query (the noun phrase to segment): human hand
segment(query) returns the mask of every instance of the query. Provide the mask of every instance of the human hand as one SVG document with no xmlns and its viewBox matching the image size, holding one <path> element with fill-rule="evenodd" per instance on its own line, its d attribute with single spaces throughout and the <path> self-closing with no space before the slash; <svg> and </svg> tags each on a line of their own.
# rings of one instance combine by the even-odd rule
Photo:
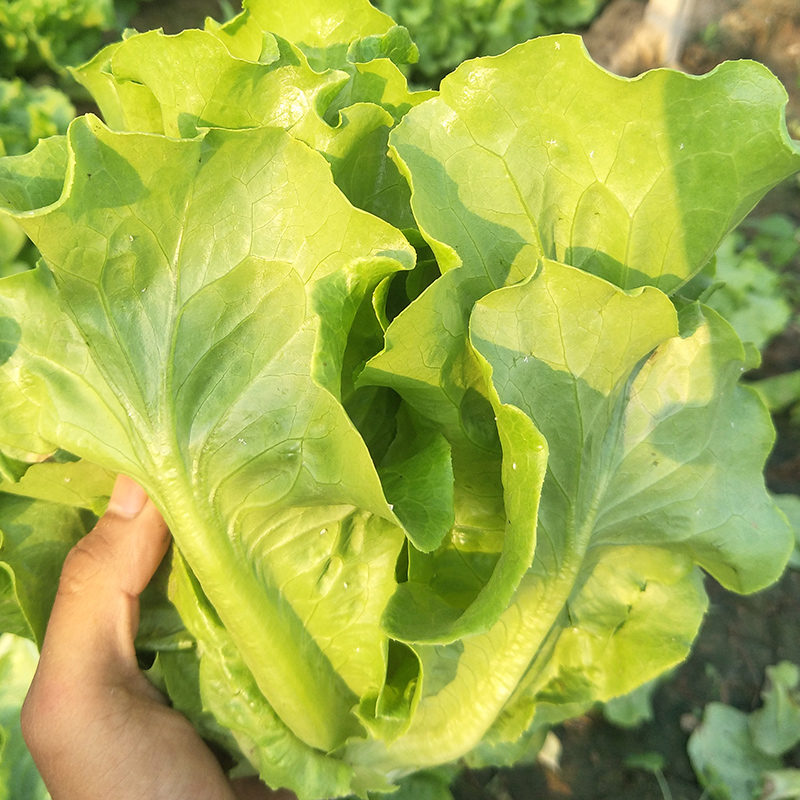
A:
<svg viewBox="0 0 800 800">
<path fill-rule="evenodd" d="M 284 790 L 273 792 L 254 779 L 229 781 L 215 758 L 186 718 L 171 708 L 138 668 L 133 642 L 139 622 L 139 597 L 169 548 L 170 536 L 163 518 L 138 483 L 120 475 L 114 487 L 108 509 L 95 528 L 75 546 L 66 559 L 42 649 L 39 666 L 22 710 L 22 732 L 53 800 L 235 800 L 290 800 L 295 796 Z"/>
</svg>

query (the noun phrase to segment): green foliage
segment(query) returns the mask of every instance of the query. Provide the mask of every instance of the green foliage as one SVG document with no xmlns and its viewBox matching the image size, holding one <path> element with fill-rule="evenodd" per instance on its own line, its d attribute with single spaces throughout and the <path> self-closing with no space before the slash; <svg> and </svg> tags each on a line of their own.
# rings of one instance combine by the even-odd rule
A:
<svg viewBox="0 0 800 800">
<path fill-rule="evenodd" d="M 36 667 L 38 656 L 35 646 L 26 639 L 7 633 L 0 635 L 0 800 L 49 800 L 49 795 L 23 742 L 19 722 L 20 710 Z"/>
<path fill-rule="evenodd" d="M 0 0 L 0 76 L 30 75 L 44 68 L 62 73 L 67 66 L 80 63 L 93 54 L 101 45 L 103 32 L 112 29 L 116 22 L 112 0 Z"/>
<path fill-rule="evenodd" d="M 800 667 L 789 662 L 782 662 L 767 669 L 767 685 L 762 695 L 764 702 L 762 707 L 748 714 L 721 703 L 711 703 L 706 707 L 702 723 L 690 737 L 688 751 L 694 770 L 710 797 L 720 800 L 795 800 L 800 797 L 800 770 L 784 768 L 781 757 L 800 742 Z"/>
<path fill-rule="evenodd" d="M 769 688 L 763 694 L 764 705 L 750 715 L 749 723 L 753 741 L 762 752 L 778 756 L 790 750 L 800 742 L 800 666 L 788 662 L 783 662 L 766 670 Z"/>
<path fill-rule="evenodd" d="M 800 570 L 800 497 L 792 494 L 782 494 L 774 496 L 775 503 L 786 516 L 790 524 L 794 530 L 795 540 L 795 547 L 788 565 Z"/>
<path fill-rule="evenodd" d="M 35 88 L 19 79 L 7 80 L 0 78 L 0 155 L 18 155 L 28 152 L 43 138 L 66 133 L 67 126 L 75 114 L 74 108 L 66 95 L 56 89 L 45 86 Z M 32 267 L 38 258 L 38 252 L 28 241 L 21 228 L 13 220 L 3 217 L 0 221 L 0 276 L 12 274 Z"/>
<path fill-rule="evenodd" d="M 634 728 L 654 718 L 652 699 L 656 690 L 663 682 L 667 675 L 665 674 L 643 684 L 627 694 L 612 698 L 603 706 L 603 714 L 606 720 L 615 725 L 626 728 Z"/>
<path fill-rule="evenodd" d="M 759 797 L 765 773 L 781 768 L 781 760 L 763 753 L 755 747 L 751 739 L 747 713 L 720 703 L 710 703 L 705 709 L 703 721 L 690 738 L 688 750 L 693 767 L 701 784 L 715 800 L 755 800 Z"/>
<path fill-rule="evenodd" d="M 198 727 L 276 786 L 289 786 L 305 799 L 390 791 L 399 777 L 456 760 L 508 763 L 542 740 L 547 726 L 633 689 L 685 658 L 706 607 L 702 569 L 736 592 L 756 591 L 779 577 L 794 543 L 790 529 L 766 492 L 761 471 L 774 434 L 759 396 L 737 382 L 753 361 L 729 324 L 707 306 L 673 301 L 765 191 L 800 168 L 800 151 L 781 126 L 785 97 L 772 75 L 753 63 L 727 64 L 702 79 L 660 70 L 633 82 L 615 78 L 591 63 L 576 36 L 543 37 L 495 58 L 466 63 L 442 82 L 441 93 L 411 93 L 398 66 L 415 55 L 406 33 L 365 2 L 249 0 L 241 17 L 172 37 L 151 31 L 108 46 L 74 74 L 94 95 L 106 121 L 86 115 L 27 154 L 0 160 L 0 207 L 42 250 L 40 267 L 0 280 L 0 440 L 5 491 L 0 503 L 85 524 L 101 507 L 110 475 L 123 471 L 144 485 L 170 524 L 177 548 L 142 615 L 139 646 L 156 652 L 165 687 Z M 7 617 L 37 638 L 52 598 L 37 581 L 51 580 L 77 527 L 2 525 L 8 578 Z M 409 779 L 405 791 L 445 797 L 445 781 L 430 774 Z M 57 539 L 42 550 L 18 541 L 29 527 Z M 78 461 L 36 464 L 66 450 Z M 63 489 L 81 475 L 72 505 Z"/>
<path fill-rule="evenodd" d="M 0 80 L 0 138 L 6 155 L 19 155 L 30 151 L 41 139 L 56 135 L 65 135 L 69 123 L 75 115 L 75 110 L 68 98 L 60 91 L 46 86 L 34 87 L 18 79 L 12 80 Z"/>
<path fill-rule="evenodd" d="M 420 51 L 420 58 L 413 74 L 414 80 L 431 85 L 465 60 L 477 56 L 496 55 L 523 41 L 545 34 L 569 30 L 587 24 L 597 13 L 606 0 L 376 0 L 375 4 L 400 24 L 408 28 Z"/>
<path fill-rule="evenodd" d="M 0 601 L 3 609 L 2 630 L 29 638 L 41 645 L 64 558 L 69 550 L 93 525 L 97 518 L 95 513 L 103 510 L 110 492 L 112 474 L 86 461 L 62 463 L 52 462 L 30 465 L 19 481 L 3 480 L 0 484 Z"/>
<path fill-rule="evenodd" d="M 716 254 L 716 278 L 722 285 L 717 287 L 706 302 L 730 322 L 742 340 L 752 342 L 759 350 L 763 349 L 772 338 L 786 327 L 800 298 L 798 279 L 780 272 L 800 254 L 798 228 L 789 218 L 782 215 L 774 215 L 764 220 L 749 223 L 748 229 L 738 230 L 725 239 Z"/>
<path fill-rule="evenodd" d="M 800 401 L 800 369 L 789 372 L 783 373 L 759 380 L 752 383 L 753 388 L 758 391 L 768 409 L 775 414 L 788 410 L 794 418 L 797 413 L 797 405 Z"/>
<path fill-rule="evenodd" d="M 800 796 L 800 770 L 796 769 L 783 769 L 781 770 L 775 770 L 765 775 L 763 792 L 759 800 L 797 800 Z"/>
</svg>

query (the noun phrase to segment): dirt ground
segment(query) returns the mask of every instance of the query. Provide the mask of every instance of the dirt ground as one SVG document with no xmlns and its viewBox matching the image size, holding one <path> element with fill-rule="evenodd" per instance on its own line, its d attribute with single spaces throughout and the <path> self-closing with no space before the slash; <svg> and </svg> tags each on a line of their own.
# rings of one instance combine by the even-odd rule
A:
<svg viewBox="0 0 800 800">
<path fill-rule="evenodd" d="M 777 586 L 746 599 L 726 592 L 709 578 L 707 586 L 712 604 L 690 658 L 655 692 L 653 721 L 633 731 L 612 727 L 597 712 L 571 721 L 555 731 L 564 749 L 559 772 L 537 765 L 498 770 L 464 771 L 452 787 L 457 800 L 668 800 L 652 773 L 625 766 L 625 758 L 638 753 L 659 752 L 665 759 L 664 777 L 674 800 L 699 800 L 703 795 L 686 756 L 686 742 L 708 702 L 719 700 L 749 711 L 759 705 L 765 667 L 786 658 L 800 664 L 800 571 L 788 572 Z M 800 0 L 696 0 L 694 13 L 687 23 L 684 42 L 674 65 L 690 73 L 703 74 L 727 58 L 753 58 L 766 64 L 783 82 L 789 95 L 788 116 L 790 132 L 800 139 Z M 612 0 L 584 37 L 594 59 L 620 74 L 633 75 L 660 64 L 657 49 L 643 27 L 646 6 L 643 0 Z M 131 24 L 140 30 L 162 26 L 169 34 L 190 26 L 200 26 L 205 15 L 220 16 L 218 0 L 175 0 L 167 3 L 146 3 Z M 800 430 L 779 417 L 777 443 L 767 468 L 768 484 L 773 491 L 800 493 Z M 768 348 L 760 376 L 800 369 L 800 326 L 793 325 Z M 765 214 L 780 211 L 800 221 L 800 189 L 796 180 L 773 191 L 756 213 Z M 790 754 L 789 765 L 800 767 L 800 747 Z"/>
</svg>

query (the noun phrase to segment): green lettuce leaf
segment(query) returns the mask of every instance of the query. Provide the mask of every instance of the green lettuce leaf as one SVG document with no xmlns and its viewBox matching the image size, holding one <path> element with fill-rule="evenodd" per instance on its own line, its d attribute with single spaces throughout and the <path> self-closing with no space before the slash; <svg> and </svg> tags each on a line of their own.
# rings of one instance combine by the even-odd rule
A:
<svg viewBox="0 0 800 800">
<path fill-rule="evenodd" d="M 378 10 L 366 0 L 308 0 L 299 7 L 291 4 L 272 3 L 267 0 L 245 0 L 243 7 L 263 29 L 273 32 L 294 43 L 303 51 L 314 69 L 321 72 L 329 68 L 339 69 L 349 61 L 366 60 L 385 54 L 397 58 L 399 64 L 417 60 L 418 52 L 405 31 L 396 27 L 392 19 Z"/>
<path fill-rule="evenodd" d="M 446 754 L 454 758 L 482 740 L 513 741 L 544 714 L 551 722 L 628 691 L 685 657 L 707 605 L 697 564 L 737 591 L 756 591 L 780 575 L 791 545 L 788 528 L 766 494 L 760 474 L 774 435 L 765 409 L 750 392 L 734 385 L 750 361 L 734 333 L 719 317 L 693 304 L 678 317 L 667 296 L 701 268 L 731 224 L 774 182 L 798 167 L 800 156 L 778 123 L 784 99 L 780 87 L 756 64 L 730 65 L 702 80 L 662 71 L 633 82 L 614 78 L 590 63 L 574 38 L 555 37 L 523 45 L 503 56 L 471 62 L 443 81 L 440 97 L 411 110 L 390 137 L 394 152 L 413 189 L 412 209 L 445 274 L 387 327 L 385 348 L 362 372 L 361 383 L 391 387 L 451 442 L 456 488 L 460 482 L 456 445 L 503 436 L 502 408 L 522 413 L 550 450 L 539 509 L 533 566 L 507 582 L 517 594 L 499 618 L 485 612 L 465 640 L 453 621 L 431 612 L 437 605 L 464 612 L 478 599 L 485 601 L 496 562 L 464 568 L 463 544 L 452 532 L 433 554 L 409 553 L 409 576 L 388 608 L 387 627 L 397 638 L 440 645 L 415 648 L 422 662 L 423 694 L 409 733 L 386 748 L 378 743 L 354 748 L 353 758 L 381 760 L 392 769 L 426 761 L 427 741 L 449 742 Z M 709 200 L 708 178 L 727 147 L 731 162 L 763 158 L 725 175 L 739 182 Z M 501 524 L 475 526 L 471 551 L 502 551 Z M 498 485 L 500 451 L 494 443 L 494 468 L 473 449 L 465 463 L 481 465 L 481 487 Z M 504 476 L 494 504 L 495 520 L 513 519 L 503 504 L 514 495 Z M 750 87 L 764 80 L 765 116 L 752 120 Z M 717 135 L 724 112 L 759 128 Z M 462 697 L 484 697 L 479 709 L 462 710 Z M 467 598 L 459 567 L 477 577 Z M 627 295 L 613 285 L 650 287 Z M 540 260 L 548 255 L 570 260 L 571 266 Z M 711 105 L 721 117 L 706 130 Z M 536 503 L 536 481 L 522 495 Z M 517 463 L 502 452 L 504 471 Z"/>
<path fill-rule="evenodd" d="M 40 139 L 65 133 L 69 123 L 75 115 L 75 110 L 67 96 L 58 90 L 48 86 L 34 87 L 20 80 L 0 80 L 0 155 L 16 155 L 28 152 L 35 147 Z M 40 256 L 29 243 L 23 231 L 13 220 L 3 217 L 0 221 L 0 277 L 30 268 Z"/>
<path fill-rule="evenodd" d="M 415 647 L 422 663 L 423 691 L 410 731 L 387 748 L 377 744 L 353 746 L 354 758 L 377 760 L 392 769 L 431 763 L 425 753 L 432 736 L 452 758 L 487 739 L 513 742 L 531 725 L 539 706 L 581 708 L 625 693 L 685 658 L 707 604 L 697 564 L 736 591 L 754 591 L 777 579 L 793 545 L 789 528 L 768 497 L 760 473 L 774 437 L 768 415 L 751 391 L 735 385 L 746 363 L 745 350 L 729 326 L 713 312 L 693 306 L 678 315 L 666 295 L 652 287 L 627 292 L 573 267 L 546 261 L 531 280 L 490 293 L 477 303 L 470 322 L 470 343 L 486 363 L 501 406 L 524 415 L 547 440 L 549 456 L 540 498 L 534 564 L 517 582 L 514 597 L 495 622 L 450 645 Z M 458 606 L 460 586 L 448 594 L 445 580 L 430 580 L 425 586 L 438 588 L 441 602 Z M 460 542 L 453 535 L 438 549 L 437 567 Z M 426 641 L 427 624 L 420 613 L 421 635 L 401 630 L 409 641 Z M 466 710 L 458 708 L 463 698 L 481 695 L 482 701 Z M 535 504 L 536 484 L 516 493 Z M 514 473 L 519 464 L 503 455 L 503 469 Z M 423 361 L 437 343 L 422 339 Z"/>
<path fill-rule="evenodd" d="M 775 756 L 783 755 L 800 742 L 800 666 L 784 660 L 776 665 L 766 669 L 768 685 L 762 694 L 763 706 L 750 714 L 749 719 L 750 731 L 754 744 L 764 753 Z"/>
<path fill-rule="evenodd" d="M 446 641 L 456 633 L 432 609 L 432 595 L 451 595 L 445 606 L 457 614 L 482 592 L 502 547 L 505 516 L 497 435 L 503 436 L 502 419 L 467 340 L 468 319 L 474 303 L 492 289 L 528 276 L 549 250 L 576 257 L 588 249 L 560 241 L 561 235 L 583 236 L 589 229 L 578 224 L 592 197 L 607 197 L 612 190 L 630 205 L 630 215 L 643 214 L 637 225 L 618 225 L 597 206 L 594 212 L 627 260 L 623 270 L 611 269 L 603 242 L 593 242 L 591 263 L 581 256 L 577 266 L 605 271 L 623 283 L 644 276 L 650 284 L 676 288 L 680 282 L 664 276 L 663 259 L 689 277 L 714 250 L 693 239 L 684 243 L 691 262 L 679 269 L 676 255 L 665 250 L 649 268 L 637 253 L 637 242 L 647 240 L 650 254 L 669 228 L 692 229 L 682 215 L 671 219 L 640 210 L 643 198 L 651 196 L 653 185 L 680 186 L 688 199 L 684 203 L 656 201 L 660 208 L 696 208 L 707 200 L 707 184 L 684 180 L 681 147 L 676 148 L 675 166 L 659 158 L 620 185 L 623 160 L 607 163 L 605 176 L 590 169 L 595 150 L 569 160 L 575 141 L 565 151 L 565 167 L 547 168 L 536 160 L 549 158 L 542 128 L 563 105 L 563 92 L 592 91 L 595 97 L 608 97 L 609 129 L 629 132 L 612 147 L 648 148 L 632 132 L 648 130 L 660 141 L 687 122 L 670 107 L 654 117 L 652 108 L 663 105 L 666 83 L 687 81 L 682 113 L 707 120 L 706 106 L 731 83 L 724 74 L 699 82 L 666 71 L 646 82 L 617 80 L 590 63 L 574 38 L 557 37 L 528 43 L 500 57 L 471 62 L 443 82 L 441 96 L 411 110 L 390 137 L 394 151 L 414 191 L 412 205 L 419 224 L 446 274 L 397 318 L 387 330 L 385 351 L 368 363 L 360 383 L 389 386 L 442 431 L 452 446 L 456 487 L 463 486 L 470 498 L 456 503 L 456 516 L 480 508 L 481 524 L 469 524 L 479 542 L 462 547 L 453 535 L 448 547 L 426 558 L 411 552 L 408 583 L 398 590 L 407 600 L 386 618 L 390 632 L 408 641 Z M 554 459 L 573 459 L 575 450 L 562 438 L 580 431 L 565 425 L 543 431 Z M 711 169 L 717 156 L 700 124 L 694 127 L 692 164 Z M 786 138 L 775 142 L 770 168 L 786 174 L 799 157 Z M 584 133 L 581 117 L 589 103 L 570 102 L 566 122 Z M 664 338 L 678 332 L 672 319 L 672 332 L 654 330 L 636 359 L 642 358 Z M 471 597 L 456 600 L 445 585 L 473 586 Z M 733 95 L 726 106 L 727 113 L 743 113 L 747 104 Z M 460 466 L 480 472 L 481 499 L 475 500 L 474 481 Z M 753 145 L 749 132 L 730 145 L 733 152 Z M 726 196 L 732 214 L 749 198 Z M 661 295 L 661 315 L 675 316 L 669 301 Z M 521 566 L 505 588 L 513 590 L 527 567 Z M 756 65 L 742 65 L 761 81 L 765 76 Z M 772 99 L 771 115 L 777 118 L 780 107 Z M 552 452 L 555 445 L 566 448 L 561 456 Z M 504 544 L 520 554 L 519 543 Z M 750 179 L 762 182 L 765 170 Z M 540 70 L 543 59 L 554 68 Z M 486 103 L 492 103 L 493 113 L 486 115 Z M 531 529 L 526 540 L 537 541 Z M 495 621 L 486 616 L 481 626 Z M 505 485 L 506 497 L 515 493 Z"/>
<path fill-rule="evenodd" d="M 208 711 L 231 732 L 242 752 L 248 756 L 269 786 L 289 786 L 304 800 L 345 795 L 350 791 L 354 771 L 345 763 L 315 750 L 297 738 L 270 706 L 245 663 L 235 643 L 179 555 L 172 578 L 171 595 L 194 632 L 203 655 L 199 662 L 199 680 L 203 702 L 201 708 L 181 708 L 198 725 L 198 715 Z M 187 693 L 184 677 L 176 694 L 179 698 Z"/>
<path fill-rule="evenodd" d="M 271 704 L 301 739 L 330 751 L 360 727 L 349 711 L 358 698 L 379 690 L 386 674 L 386 642 L 378 622 L 393 585 L 394 564 L 404 536 L 386 502 L 367 450 L 337 400 L 348 333 L 360 301 L 388 274 L 412 266 L 413 252 L 398 231 L 349 205 L 334 187 L 323 159 L 280 130 L 212 131 L 195 139 L 178 141 L 145 134 L 115 134 L 90 117 L 72 125 L 66 150 L 58 139 L 30 155 L 7 160 L 2 182 L 6 202 L 42 251 L 48 267 L 7 280 L 1 311 L 20 335 L 16 349 L 10 344 L 4 369 L 26 377 L 4 382 L 8 406 L 25 410 L 30 438 L 18 432 L 22 417 L 16 414 L 1 438 L 5 445 L 33 452 L 62 447 L 93 462 L 136 477 L 163 509 L 180 549 Z M 33 188 L 25 176 L 48 164 L 49 178 Z M 62 188 L 55 189 L 59 155 Z M 165 182 L 165 168 L 180 178 Z"/>
<path fill-rule="evenodd" d="M 729 326 L 710 310 L 699 316 L 697 307 L 681 313 L 681 335 L 667 338 L 646 360 L 628 356 L 627 378 L 619 346 L 636 341 L 637 322 L 626 327 L 625 305 L 643 304 L 647 296 L 663 310 L 665 324 L 673 314 L 665 296 L 649 290 L 627 296 L 599 279 L 547 261 L 540 275 L 526 284 L 497 291 L 478 303 L 472 322 L 474 343 L 492 363 L 503 398 L 530 413 L 549 441 L 551 454 L 540 506 L 539 539 L 546 537 L 548 547 L 538 546 L 533 571 L 555 593 L 553 575 L 570 575 L 572 558 L 582 560 L 560 621 L 549 631 L 552 649 L 540 675 L 534 667 L 517 688 L 515 703 L 527 692 L 534 706 L 538 690 L 552 703 L 570 672 L 589 682 L 592 700 L 605 700 L 625 693 L 683 658 L 699 626 L 706 602 L 696 563 L 729 588 L 751 593 L 779 577 L 792 544 L 789 529 L 766 493 L 760 473 L 774 438 L 768 416 L 751 391 L 735 384 L 746 362 L 744 349 Z M 499 330 L 499 310 L 510 317 L 534 313 L 539 325 L 520 328 L 533 334 L 510 340 L 485 344 L 481 333 Z M 576 318 L 552 313 L 553 300 L 568 290 L 588 299 L 593 284 L 597 298 L 617 296 L 616 303 L 601 306 L 596 300 Z M 584 360 L 589 351 L 598 356 L 606 346 L 616 350 L 605 370 Z M 561 324 L 563 339 L 558 342 L 551 334 Z M 562 431 L 579 432 L 570 444 Z M 658 314 L 654 307 L 649 316 L 649 331 Z M 535 396 L 547 397 L 546 403 L 531 403 Z"/>
<path fill-rule="evenodd" d="M 72 546 L 93 527 L 97 516 L 82 508 L 6 494 L 0 490 L 0 618 L 3 630 L 32 640 L 41 646 L 57 588 L 63 562 Z"/>
<path fill-rule="evenodd" d="M 0 74 L 9 77 L 13 75 L 33 74 L 45 68 L 63 73 L 66 66 L 79 63 L 89 57 L 101 45 L 103 33 L 113 29 L 116 24 L 112 0 L 29 0 L 22 2 L 15 0 L 0 0 L 0 29 L 3 35 L 0 39 Z"/>
<path fill-rule="evenodd" d="M 20 711 L 38 662 L 37 650 L 32 643 L 9 633 L 0 635 L 0 799 L 9 800 L 49 800 L 49 795 L 23 740 L 20 725 Z"/>
<path fill-rule="evenodd" d="M 790 530 L 764 489 L 761 471 L 774 434 L 758 396 L 736 384 L 751 358 L 728 324 L 701 304 L 669 299 L 709 260 L 720 239 L 768 188 L 800 166 L 781 117 L 785 96 L 761 67 L 742 62 L 697 79 L 662 70 L 633 81 L 614 78 L 591 63 L 574 37 L 546 38 L 464 66 L 443 82 L 441 95 L 411 93 L 396 63 L 414 56 L 405 34 L 369 5 L 252 2 L 233 21 L 169 38 L 155 31 L 112 45 L 77 73 L 96 95 L 110 127 L 87 115 L 28 154 L 0 159 L 0 209 L 24 228 L 44 256 L 37 269 L 0 280 L 0 471 L 15 503 L 53 504 L 73 512 L 61 465 L 25 466 L 64 451 L 80 456 L 92 509 L 101 509 L 105 477 L 122 471 L 140 482 L 162 510 L 175 536 L 175 555 L 156 577 L 137 646 L 156 651 L 168 692 L 199 729 L 275 785 L 288 785 L 303 798 L 390 790 L 412 772 L 467 757 L 475 764 L 519 757 L 543 739 L 546 726 L 637 687 L 685 657 L 706 607 L 702 571 L 737 591 L 755 591 L 777 578 L 793 544 Z M 405 782 L 441 794 L 445 783 Z M 164 598 L 166 582 L 181 621 Z"/>
<path fill-rule="evenodd" d="M 347 79 L 346 74 L 335 71 L 317 73 L 312 70 L 301 52 L 288 42 L 265 33 L 273 41 L 274 57 L 265 62 L 257 59 L 245 60 L 231 53 L 226 40 L 208 31 L 187 30 L 173 37 L 157 31 L 134 35 L 101 51 L 92 61 L 73 71 L 75 77 L 93 93 L 108 124 L 118 130 L 158 132 L 175 137 L 192 137 L 203 127 L 247 128 L 259 125 L 269 125 L 291 130 L 297 126 L 314 126 L 320 120 L 314 109 L 324 110 Z"/>
<path fill-rule="evenodd" d="M 764 774 L 764 787 L 762 795 L 763 800 L 796 800 L 800 795 L 800 769 L 790 769 L 778 769 L 772 770 Z"/>
<path fill-rule="evenodd" d="M 66 506 L 91 510 L 98 518 L 106 509 L 116 475 L 107 469 L 83 460 L 79 461 L 72 460 L 61 462 L 53 460 L 29 466 L 23 475 L 13 482 L 5 480 L 0 483 L 0 489 L 3 493 L 47 501 Z"/>
<path fill-rule="evenodd" d="M 352 203 L 402 227 L 413 227 L 407 185 L 387 156 L 388 131 L 407 110 L 432 96 L 430 92 L 410 93 L 402 73 L 388 58 L 380 57 L 363 64 L 346 62 L 320 72 L 314 71 L 303 51 L 282 37 L 284 26 L 274 19 L 276 6 L 256 14 L 257 4 L 224 26 L 208 23 L 206 31 L 193 30 L 169 37 L 157 31 L 131 36 L 123 42 L 110 45 L 72 74 L 93 93 L 109 126 L 118 130 L 147 131 L 188 138 L 209 126 L 236 129 L 257 126 L 279 126 L 326 155 L 337 183 Z M 372 29 L 365 21 L 364 35 Z"/>
<path fill-rule="evenodd" d="M 659 69 L 634 80 L 617 78 L 590 61 L 578 37 L 562 35 L 532 40 L 500 56 L 467 62 L 442 82 L 440 96 L 409 113 L 392 137 L 392 146 L 414 185 L 414 213 L 445 270 L 461 262 L 471 275 L 486 275 L 495 286 L 520 279 L 542 256 L 580 267 L 626 288 L 653 284 L 669 294 L 689 280 L 710 258 L 729 229 L 736 225 L 766 191 L 799 168 L 800 153 L 788 136 L 783 116 L 785 90 L 763 66 L 749 62 L 728 62 L 702 78 Z M 530 265 L 521 275 L 518 261 Z"/>
<path fill-rule="evenodd" d="M 704 712 L 702 724 L 693 732 L 687 748 L 691 762 L 701 784 L 712 797 L 733 800 L 750 800 L 761 793 L 767 773 L 780 771 L 782 763 L 777 757 L 764 754 L 752 742 L 748 725 L 748 715 L 740 710 L 720 703 L 709 703 Z"/>
</svg>

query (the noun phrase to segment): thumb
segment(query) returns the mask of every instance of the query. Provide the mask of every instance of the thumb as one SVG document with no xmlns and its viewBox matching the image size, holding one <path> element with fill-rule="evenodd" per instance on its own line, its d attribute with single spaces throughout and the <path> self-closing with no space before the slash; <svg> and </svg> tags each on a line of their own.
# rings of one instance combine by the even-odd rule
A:
<svg viewBox="0 0 800 800">
<path fill-rule="evenodd" d="M 125 680 L 138 671 L 133 643 L 139 620 L 138 598 L 159 565 L 169 547 L 169 532 L 163 518 L 140 486 L 122 474 L 115 484 L 106 514 L 99 520 L 95 528 L 75 545 L 66 558 L 43 645 L 40 666 L 64 677 L 71 676 L 107 684 Z"/>
</svg>

